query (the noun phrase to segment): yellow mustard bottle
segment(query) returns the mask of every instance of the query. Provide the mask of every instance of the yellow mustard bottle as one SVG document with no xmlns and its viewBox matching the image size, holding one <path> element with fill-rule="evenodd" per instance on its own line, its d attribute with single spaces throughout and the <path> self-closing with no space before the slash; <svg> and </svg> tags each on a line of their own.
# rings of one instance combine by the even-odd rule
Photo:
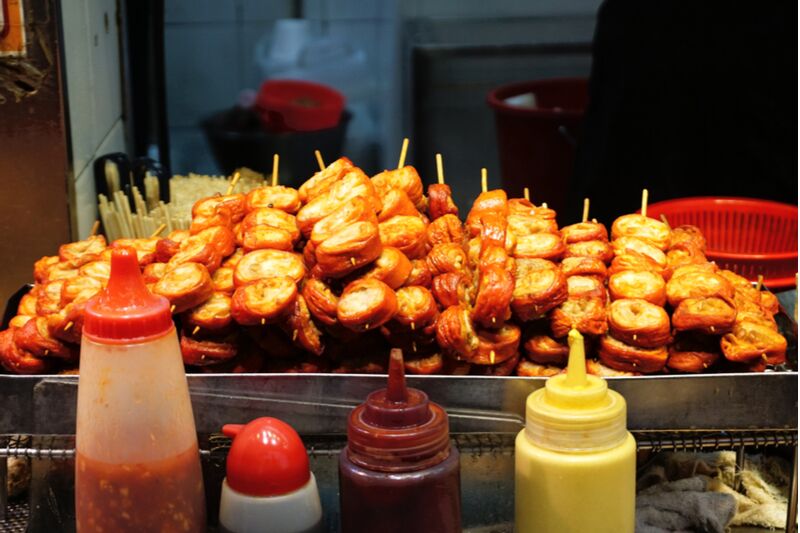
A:
<svg viewBox="0 0 800 533">
<path fill-rule="evenodd" d="M 548 379 L 545 387 L 530 394 L 526 403 L 526 427 L 516 437 L 515 478 L 515 532 L 520 533 L 633 533 L 635 521 L 635 485 L 636 449 L 635 440 L 626 427 L 626 402 L 619 393 L 609 390 L 604 379 L 586 374 L 583 337 L 574 328 L 569 334 L 569 359 L 567 372 Z"/>
</svg>

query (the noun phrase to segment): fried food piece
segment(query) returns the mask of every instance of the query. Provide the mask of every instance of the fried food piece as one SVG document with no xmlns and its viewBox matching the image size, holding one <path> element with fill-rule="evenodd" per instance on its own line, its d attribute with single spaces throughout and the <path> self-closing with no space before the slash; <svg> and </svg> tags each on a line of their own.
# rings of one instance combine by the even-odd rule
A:
<svg viewBox="0 0 800 533">
<path fill-rule="evenodd" d="M 274 209 L 266 207 L 251 210 L 242 221 L 241 227 L 243 232 L 250 228 L 261 225 L 265 225 L 285 230 L 291 235 L 293 243 L 298 241 L 301 235 L 296 218 L 292 215 L 278 209 Z"/>
<path fill-rule="evenodd" d="M 576 242 L 566 245 L 563 254 L 564 258 L 577 257 L 589 257 L 598 259 L 604 263 L 610 262 L 613 257 L 613 250 L 611 246 L 607 241 L 594 240 Z"/>
<path fill-rule="evenodd" d="M 536 233 L 531 235 L 518 236 L 515 251 L 515 258 L 536 258 L 552 260 L 560 259 L 564 255 L 566 248 L 559 234 L 549 233 Z"/>
<path fill-rule="evenodd" d="M 691 225 L 682 225 L 671 229 L 668 248 L 671 249 L 679 245 L 689 245 L 699 249 L 700 253 L 705 253 L 707 244 L 704 236 L 698 227 Z"/>
<path fill-rule="evenodd" d="M 225 330 L 232 323 L 231 308 L 232 299 L 229 295 L 223 292 L 214 292 L 209 299 L 202 304 L 188 311 L 184 316 L 184 323 L 192 328 L 198 327 L 204 330 L 213 331 Z"/>
<path fill-rule="evenodd" d="M 730 331 L 736 321 L 737 311 L 730 301 L 715 297 L 701 297 L 699 298 L 688 298 L 680 301 L 673 313 L 672 318 L 673 327 L 678 331 L 697 330 L 712 334 L 720 334 Z"/>
<path fill-rule="evenodd" d="M 294 249 L 294 243 L 291 234 L 283 229 L 265 225 L 258 225 L 247 228 L 243 233 L 242 238 L 242 248 L 246 252 L 262 249 L 270 249 L 286 251 L 290 251 Z"/>
<path fill-rule="evenodd" d="M 308 308 L 313 317 L 323 324 L 329 326 L 337 323 L 337 316 L 338 298 L 333 292 L 328 285 L 318 279 L 311 278 L 306 280 L 303 286 L 302 292 Z"/>
<path fill-rule="evenodd" d="M 517 375 L 523 377 L 551 377 L 560 373 L 564 370 L 557 366 L 538 364 L 524 359 L 519 361 L 518 365 L 515 370 Z"/>
<path fill-rule="evenodd" d="M 520 358 L 519 352 L 513 355 L 513 356 L 498 364 L 492 365 L 471 365 L 470 371 L 470 375 L 489 376 L 511 376 L 519 364 Z"/>
<path fill-rule="evenodd" d="M 516 214 L 508 214 L 507 221 L 508 230 L 518 237 L 540 233 L 549 233 L 558 234 L 558 227 L 555 219 L 539 217 L 534 215 Z"/>
<path fill-rule="evenodd" d="M 568 296 L 566 278 L 560 268 L 552 262 L 541 259 L 517 259 L 516 263 L 515 284 L 511 306 L 514 313 L 520 320 L 526 321 L 541 317 L 547 312 L 565 302 Z"/>
<path fill-rule="evenodd" d="M 620 299 L 611 303 L 608 307 L 607 312 L 609 332 L 615 338 L 627 344 L 644 348 L 654 348 L 668 344 L 671 338 L 670 333 L 670 319 L 665 310 L 661 307 L 642 299 Z"/>
<path fill-rule="evenodd" d="M 478 339 L 478 347 L 474 354 L 464 357 L 465 360 L 475 365 L 498 365 L 512 358 L 519 356 L 519 348 L 521 333 L 520 327 L 512 323 L 506 323 L 496 329 L 486 329 L 476 328 L 476 332 Z"/>
<path fill-rule="evenodd" d="M 220 267 L 222 259 L 215 246 L 196 236 L 192 236 L 181 243 L 180 250 L 169 259 L 168 263 L 168 270 L 172 270 L 180 265 L 188 263 L 195 263 L 203 265 L 209 272 L 213 272 Z"/>
<path fill-rule="evenodd" d="M 242 220 L 248 210 L 246 206 L 246 198 L 244 194 L 238 193 L 226 195 L 216 195 L 199 200 L 193 205 L 191 213 L 193 217 L 204 217 L 208 218 L 212 217 L 218 213 L 220 206 L 229 212 L 232 223 L 236 223 Z"/>
<path fill-rule="evenodd" d="M 231 303 L 231 315 L 238 324 L 245 325 L 262 325 L 281 321 L 292 311 L 298 292 L 295 280 L 291 277 L 283 275 L 278 275 L 271 277 L 257 280 L 245 285 L 236 287 Z"/>
<path fill-rule="evenodd" d="M 680 333 L 676 336 L 674 341 L 669 347 L 669 357 L 666 365 L 669 369 L 685 373 L 700 373 L 712 366 L 720 357 L 720 343 L 718 337 L 692 333 Z"/>
<path fill-rule="evenodd" d="M 35 318 L 35 316 L 27 315 L 23 315 L 17 314 L 9 320 L 8 327 L 10 328 L 8 329 L 21 328 L 29 321 Z"/>
<path fill-rule="evenodd" d="M 753 362 L 760 358 L 769 364 L 779 364 L 784 361 L 787 347 L 786 337 L 766 326 L 752 321 L 746 320 L 738 321 L 734 324 L 731 332 L 723 336 L 720 343 L 722 351 L 726 359 L 735 362 Z"/>
<path fill-rule="evenodd" d="M 397 248 L 402 252 L 410 259 L 417 259 L 423 257 L 426 253 L 426 232 L 425 224 L 419 217 L 407 216 L 396 216 L 378 225 L 381 243 L 385 246 L 391 246 Z"/>
<path fill-rule="evenodd" d="M 110 271 L 111 269 L 110 262 L 104 261 L 92 261 L 81 266 L 78 272 L 80 276 L 86 276 L 94 278 L 101 281 L 104 287 L 106 285 L 110 276 Z"/>
<path fill-rule="evenodd" d="M 337 210 L 315 223 L 308 242 L 312 242 L 314 246 L 318 246 L 323 242 L 351 224 L 358 222 L 369 222 L 374 224 L 378 224 L 378 218 L 370 205 L 363 198 L 354 198 Z"/>
<path fill-rule="evenodd" d="M 463 359 L 469 362 L 478 352 L 480 341 L 471 321 L 469 309 L 463 305 L 455 305 L 446 308 L 439 316 L 436 323 L 436 340 L 444 352 L 458 359 Z"/>
<path fill-rule="evenodd" d="M 105 237 L 101 235 L 95 235 L 87 238 L 87 239 L 59 246 L 59 260 L 73 268 L 77 268 L 91 261 L 99 259 L 99 254 L 103 252 L 107 246 Z"/>
<path fill-rule="evenodd" d="M 79 275 L 79 270 L 70 266 L 69 264 L 61 262 L 49 269 L 47 281 L 65 280 Z"/>
<path fill-rule="evenodd" d="M 602 280 L 606 278 L 608 272 L 605 263 L 601 260 L 595 257 L 565 257 L 561 262 L 561 268 L 567 278 L 571 276 L 592 276 Z"/>
<path fill-rule="evenodd" d="M 39 358 L 28 352 L 17 347 L 14 341 L 14 329 L 8 329 L 0 332 L 0 365 L 10 372 L 17 374 L 30 374 L 30 375 L 47 373 L 52 367 L 51 363 L 47 360 Z"/>
<path fill-rule="evenodd" d="M 35 292 L 31 291 L 23 295 L 17 308 L 17 315 L 24 315 L 33 316 L 37 314 L 36 310 L 37 308 L 37 297 Z"/>
<path fill-rule="evenodd" d="M 87 300 L 100 292 L 103 288 L 103 283 L 99 280 L 86 276 L 77 276 L 66 280 L 62 287 L 60 304 L 65 305 L 76 300 L 83 301 Z"/>
<path fill-rule="evenodd" d="M 641 375 L 641 372 L 635 372 L 618 370 L 608 367 L 597 360 L 591 359 L 586 361 L 587 374 L 605 378 L 612 377 L 619 377 L 636 376 Z"/>
<path fill-rule="evenodd" d="M 587 335 L 603 335 L 608 328 L 605 305 L 605 301 L 595 298 L 569 298 L 553 310 L 550 316 L 551 329 L 555 337 L 564 337 L 569 333 L 570 329 L 575 328 L 581 333 Z"/>
<path fill-rule="evenodd" d="M 411 270 L 405 282 L 405 286 L 422 286 L 430 289 L 432 287 L 433 277 L 427 266 L 427 263 L 425 259 L 415 259 L 411 261 Z"/>
<path fill-rule="evenodd" d="M 215 208 L 215 214 L 207 216 L 199 215 L 192 218 L 191 224 L 189 229 L 190 235 L 195 235 L 205 229 L 216 226 L 221 226 L 231 228 L 234 226 L 233 217 L 231 209 L 223 205 L 220 205 Z"/>
<path fill-rule="evenodd" d="M 47 317 L 42 316 L 37 316 L 28 321 L 23 327 L 15 330 L 13 340 L 19 350 L 30 353 L 33 356 L 42 358 L 49 357 L 61 359 L 67 361 L 77 361 L 78 356 L 78 352 L 75 348 L 68 346 L 52 336 L 49 330 Z"/>
<path fill-rule="evenodd" d="M 600 340 L 598 351 L 600 362 L 613 369 L 628 372 L 653 373 L 661 371 L 664 367 L 668 358 L 668 351 L 666 346 L 648 349 L 632 346 L 616 339 L 607 333 Z"/>
<path fill-rule="evenodd" d="M 749 280 L 729 270 L 722 269 L 724 270 L 718 270 L 718 274 L 730 282 L 737 292 L 741 290 L 752 295 L 750 299 L 756 300 L 755 289 Z"/>
<path fill-rule="evenodd" d="M 597 240 L 608 242 L 608 233 L 604 225 L 596 222 L 581 222 L 561 228 L 561 234 L 565 243 L 570 244 L 579 242 Z"/>
<path fill-rule="evenodd" d="M 569 348 L 564 339 L 554 339 L 550 336 L 545 334 L 535 334 L 527 339 L 524 344 L 524 351 L 527 358 L 533 362 L 548 365 L 554 365 L 563 367 L 568 362 Z"/>
<path fill-rule="evenodd" d="M 181 243 L 172 240 L 168 238 L 162 238 L 157 241 L 155 255 L 155 261 L 165 263 L 169 261 L 172 257 L 180 251 Z"/>
<path fill-rule="evenodd" d="M 235 286 L 233 277 L 234 269 L 230 267 L 222 267 L 217 269 L 212 276 L 212 282 L 214 286 L 214 291 L 232 295 L 235 289 Z"/>
<path fill-rule="evenodd" d="M 467 267 L 467 256 L 462 247 L 455 243 L 445 243 L 434 246 L 430 251 L 426 259 L 429 270 L 434 277 L 446 273 L 464 271 Z"/>
<path fill-rule="evenodd" d="M 59 312 L 63 306 L 61 299 L 62 290 L 66 280 L 61 279 L 50 281 L 40 286 L 37 292 L 36 315 L 46 315 Z"/>
<path fill-rule="evenodd" d="M 385 283 L 395 290 L 403 286 L 408 278 L 412 268 L 411 261 L 399 250 L 395 248 L 386 246 L 382 249 L 381 254 L 369 269 L 363 275 L 364 278 L 372 278 L 377 279 Z"/>
<path fill-rule="evenodd" d="M 136 252 L 138 261 L 140 266 L 145 266 L 157 260 L 157 254 L 156 252 L 157 244 L 161 239 L 157 237 L 147 238 L 130 239 L 126 238 L 114 240 L 109 246 L 108 249 L 131 248 Z"/>
<path fill-rule="evenodd" d="M 322 340 L 322 333 L 312 321 L 310 312 L 305 299 L 302 295 L 298 295 L 292 311 L 285 322 L 280 326 L 288 336 L 290 335 L 294 343 L 303 349 L 313 354 L 318 356 L 322 355 L 324 348 Z"/>
<path fill-rule="evenodd" d="M 58 256 L 45 256 L 34 262 L 34 267 L 33 276 L 35 283 L 43 283 L 47 281 L 50 268 L 58 264 L 60 260 Z"/>
<path fill-rule="evenodd" d="M 576 275 L 567 277 L 567 292 L 569 298 L 597 298 L 604 302 L 607 300 L 608 296 L 606 289 L 601 279 L 595 276 L 582 276 Z"/>
<path fill-rule="evenodd" d="M 275 186 L 267 186 L 254 189 L 247 193 L 245 204 L 245 210 L 249 212 L 259 208 L 272 208 L 280 210 L 290 214 L 295 214 L 301 208 L 302 204 L 299 193 L 295 188 L 277 185 Z"/>
<path fill-rule="evenodd" d="M 370 263 L 380 257 L 382 250 L 381 241 L 377 225 L 371 222 L 355 222 L 345 227 L 323 242 L 316 248 L 315 253 L 317 263 L 315 267 L 326 277 L 335 278 L 341 278 Z"/>
<path fill-rule="evenodd" d="M 392 189 L 399 189 L 406 193 L 411 202 L 416 206 L 417 210 L 424 211 L 425 205 L 423 194 L 423 186 L 419 175 L 416 169 L 412 166 L 407 166 L 398 169 L 386 170 L 376 175 L 371 178 L 373 184 L 379 195 L 383 196 Z"/>
<path fill-rule="evenodd" d="M 608 274 L 612 275 L 619 272 L 631 270 L 634 271 L 650 271 L 655 273 L 662 277 L 665 277 L 665 268 L 654 261 L 649 257 L 635 252 L 629 251 L 621 255 L 618 255 L 614 257 L 608 270 Z"/>
<path fill-rule="evenodd" d="M 453 215 L 457 218 L 459 214 L 458 208 L 453 201 L 451 188 L 445 184 L 432 184 L 428 186 L 428 214 L 431 221 L 432 222 L 446 215 Z"/>
<path fill-rule="evenodd" d="M 507 217 L 509 213 L 507 194 L 501 189 L 492 190 L 480 193 L 475 200 L 469 213 L 465 224 L 471 237 L 479 236 L 482 225 L 480 219 L 483 214 L 488 213 L 494 213 L 502 217 Z"/>
<path fill-rule="evenodd" d="M 315 198 L 301 208 L 297 215 L 297 223 L 303 235 L 308 237 L 316 223 L 354 199 L 359 197 L 365 200 L 375 213 L 379 212 L 382 205 L 374 186 L 368 177 L 359 169 L 353 168 L 339 180 L 334 183 L 325 193 Z"/>
<path fill-rule="evenodd" d="M 641 270 L 627 270 L 616 272 L 609 277 L 608 282 L 608 289 L 611 300 L 630 299 L 643 299 L 655 305 L 664 307 L 666 300 L 666 284 L 661 276 L 653 271 Z"/>
<path fill-rule="evenodd" d="M 341 157 L 329 165 L 324 169 L 316 173 L 299 187 L 298 192 L 301 201 L 305 204 L 322 194 L 350 170 L 355 167 L 347 157 Z"/>
<path fill-rule="evenodd" d="M 513 198 L 508 200 L 507 204 L 508 214 L 511 215 L 518 214 L 528 216 L 537 216 L 537 208 L 530 200 L 523 198 Z M 555 219 L 555 215 L 551 218 Z"/>
<path fill-rule="evenodd" d="M 266 249 L 253 251 L 244 255 L 234 269 L 233 278 L 235 287 L 239 287 L 254 281 L 275 277 L 288 276 L 297 283 L 303 279 L 306 273 L 306 269 L 300 257 L 296 254 L 284 251 Z"/>
<path fill-rule="evenodd" d="M 414 375 L 430 375 L 443 373 L 444 365 L 444 357 L 439 353 L 429 354 L 418 357 L 404 357 L 404 367 L 406 373 Z"/>
<path fill-rule="evenodd" d="M 490 266 L 497 266 L 513 274 L 516 268 L 516 264 L 515 259 L 508 254 L 504 247 L 491 245 L 490 246 L 484 247 L 480 254 L 477 264 L 478 271 L 482 271 Z"/>
<path fill-rule="evenodd" d="M 667 261 L 666 275 L 668 279 L 672 274 L 678 268 L 690 265 L 701 265 L 709 263 L 706 257 L 696 246 L 685 244 L 679 244 L 668 251 L 666 255 Z"/>
<path fill-rule="evenodd" d="M 456 215 L 450 214 L 445 214 L 431 221 L 426 230 L 426 237 L 429 246 L 433 247 L 439 244 L 451 243 L 455 243 L 462 246 L 465 241 L 465 236 L 461 222 Z"/>
<path fill-rule="evenodd" d="M 352 331 L 360 332 L 378 328 L 394 316 L 398 307 L 397 299 L 394 291 L 386 284 L 376 279 L 361 279 L 351 283 L 346 287 L 338 301 L 337 312 L 337 318 L 342 325 Z"/>
<path fill-rule="evenodd" d="M 153 286 L 152 291 L 156 294 L 163 296 L 168 299 L 170 303 L 174 308 L 173 313 L 181 313 L 203 303 L 211 297 L 214 291 L 214 287 L 209 272 L 203 265 L 196 263 L 185 263 L 165 272 L 164 276 Z"/>
<path fill-rule="evenodd" d="M 630 214 L 619 217 L 613 222 L 611 230 L 611 235 L 614 240 L 626 237 L 632 237 L 641 239 L 650 243 L 662 251 L 667 250 L 670 240 L 670 228 L 661 221 L 638 214 Z"/>
<path fill-rule="evenodd" d="M 47 315 L 48 330 L 53 337 L 63 342 L 75 344 L 79 344 L 81 340 L 82 330 L 85 314 L 85 307 L 86 301 L 76 301 L 65 306 L 59 312 Z"/>
<path fill-rule="evenodd" d="M 507 218 L 499 214 L 491 212 L 484 212 L 478 216 L 481 227 L 479 235 L 481 243 L 481 250 L 488 246 L 497 246 L 504 247 L 506 243 Z"/>
<path fill-rule="evenodd" d="M 615 255 L 623 255 L 632 252 L 647 256 L 662 268 L 667 265 L 666 255 L 659 247 L 646 240 L 630 236 L 624 236 L 616 239 L 612 242 L 613 251 Z"/>
<path fill-rule="evenodd" d="M 666 285 L 666 294 L 669 304 L 673 307 L 677 307 L 680 302 L 688 298 L 707 298 L 716 297 L 728 301 L 732 301 L 734 296 L 733 286 L 723 277 L 713 272 L 698 269 L 688 270 L 684 267 L 675 271 Z"/>
<path fill-rule="evenodd" d="M 775 294 L 769 291 L 760 291 L 759 299 L 759 303 L 764 310 L 771 315 L 777 315 L 780 311 L 780 304 Z"/>
<path fill-rule="evenodd" d="M 393 321 L 412 331 L 420 330 L 425 328 L 430 325 L 435 323 L 438 315 L 438 308 L 433 295 L 428 289 L 418 286 L 402 287 L 396 292 L 397 304 L 397 311 L 393 317 Z"/>
<path fill-rule="evenodd" d="M 479 273 L 478 290 L 471 316 L 474 322 L 488 328 L 495 328 L 500 326 L 511 317 L 511 310 L 510 306 L 513 295 L 514 285 L 514 278 L 512 273 L 499 266 L 490 265 Z"/>
<path fill-rule="evenodd" d="M 217 364 L 232 359 L 238 354 L 239 350 L 237 340 L 237 336 L 233 335 L 219 339 L 212 340 L 208 339 L 198 340 L 184 333 L 181 337 L 180 342 L 180 348 L 184 364 L 192 366 L 204 366 Z"/>
<path fill-rule="evenodd" d="M 379 222 L 383 222 L 395 216 L 419 216 L 419 212 L 408 196 L 402 189 L 392 188 L 381 195 L 382 206 L 377 218 Z"/>
<path fill-rule="evenodd" d="M 226 257 L 232 254 L 236 248 L 235 237 L 234 233 L 230 228 L 222 226 L 215 226 L 207 228 L 196 234 L 197 238 L 213 246 L 217 254 L 221 257 Z"/>
<path fill-rule="evenodd" d="M 470 307 L 475 298 L 475 290 L 471 278 L 467 272 L 454 272 L 440 275 L 434 278 L 432 284 L 432 293 L 436 301 L 443 307 L 449 307 L 464 304 Z"/>
<path fill-rule="evenodd" d="M 223 267 L 235 268 L 241 259 L 245 254 L 242 248 L 237 248 L 231 255 L 224 259 L 221 265 Z"/>
</svg>

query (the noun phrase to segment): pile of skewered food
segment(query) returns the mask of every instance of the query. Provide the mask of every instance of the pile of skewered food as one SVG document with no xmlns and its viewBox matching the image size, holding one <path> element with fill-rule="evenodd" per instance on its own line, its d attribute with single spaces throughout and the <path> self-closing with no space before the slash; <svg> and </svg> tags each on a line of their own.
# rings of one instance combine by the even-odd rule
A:
<svg viewBox="0 0 800 533">
<path fill-rule="evenodd" d="M 49 373 L 77 368 L 84 306 L 108 282 L 111 250 L 123 246 L 135 249 L 149 289 L 169 300 L 179 329 L 182 354 L 188 369 L 209 372 L 384 372 L 390 347 L 403 348 L 408 373 L 546 376 L 561 372 L 567 361 L 566 333 L 574 327 L 586 338 L 590 372 L 601 375 L 631 375 L 667 372 L 701 372 L 711 369 L 759 371 L 784 362 L 787 344 L 773 320 L 779 304 L 773 295 L 705 260 L 705 238 L 695 226 L 673 227 L 642 214 L 623 215 L 613 223 L 610 234 L 602 224 L 587 220 L 558 229 L 554 210 L 485 187 L 462 222 L 440 169 L 439 182 L 425 189 L 416 170 L 408 165 L 370 177 L 344 157 L 323 168 L 297 189 L 275 184 L 247 192 L 212 196 L 193 204 L 191 228 L 159 237 L 116 240 L 108 245 L 101 235 L 61 246 L 57 256 L 41 258 L 34 266 L 35 287 L 21 299 L 17 313 L 0 337 L 0 364 L 13 373 Z"/>
</svg>

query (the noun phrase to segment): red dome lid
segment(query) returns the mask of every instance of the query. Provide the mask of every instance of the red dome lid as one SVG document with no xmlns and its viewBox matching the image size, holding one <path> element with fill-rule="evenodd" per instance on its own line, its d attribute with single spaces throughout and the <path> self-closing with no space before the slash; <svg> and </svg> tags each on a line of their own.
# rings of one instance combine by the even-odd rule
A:
<svg viewBox="0 0 800 533">
<path fill-rule="evenodd" d="M 254 420 L 245 425 L 226 425 L 222 428 L 224 434 L 233 438 L 233 442 L 227 458 L 227 483 L 236 492 L 250 496 L 270 497 L 290 493 L 302 488 L 310 479 L 309 461 L 304 444 L 295 430 L 283 421 L 269 417 L 263 417 Z"/>
<path fill-rule="evenodd" d="M 147 289 L 141 274 L 135 249 L 123 247 L 112 251 L 110 276 L 106 289 L 86 302 L 83 335 L 97 342 L 115 344 L 119 343 L 142 342 L 152 338 L 162 336 L 172 328 L 173 324 L 168 302 L 165 298 L 153 294 Z"/>
<path fill-rule="evenodd" d="M 344 96 L 331 87 L 313 82 L 298 80 L 269 80 L 262 84 L 258 93 L 254 107 L 259 114 L 264 125 L 272 131 L 313 131 L 335 127 L 340 122 L 345 103 Z"/>
</svg>

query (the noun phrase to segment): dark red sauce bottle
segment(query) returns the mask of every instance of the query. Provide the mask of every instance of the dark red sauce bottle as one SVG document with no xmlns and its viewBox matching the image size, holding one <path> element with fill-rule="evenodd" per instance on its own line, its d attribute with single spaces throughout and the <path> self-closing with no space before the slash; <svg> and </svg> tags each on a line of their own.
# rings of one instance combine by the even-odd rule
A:
<svg viewBox="0 0 800 533">
<path fill-rule="evenodd" d="M 392 350 L 390 363 L 388 387 L 371 393 L 365 402 L 351 412 L 348 427 L 348 444 L 341 453 L 339 461 L 341 524 L 343 533 L 427 533 L 461 533 L 461 510 L 459 453 L 450 442 L 447 414 L 442 407 L 430 401 L 423 391 L 406 387 L 401 350 Z"/>
</svg>

